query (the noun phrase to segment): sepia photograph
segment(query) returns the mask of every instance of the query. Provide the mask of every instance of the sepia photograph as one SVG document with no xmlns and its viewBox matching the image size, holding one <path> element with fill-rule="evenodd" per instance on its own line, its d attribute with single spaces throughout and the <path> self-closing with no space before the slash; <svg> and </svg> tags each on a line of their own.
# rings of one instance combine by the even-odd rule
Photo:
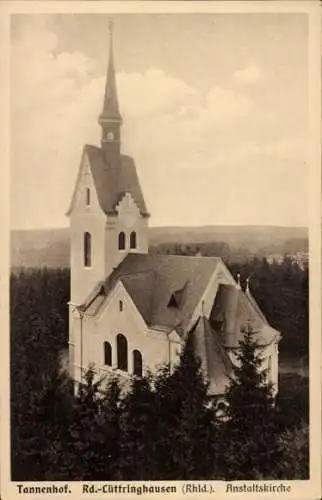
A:
<svg viewBox="0 0 322 500">
<path fill-rule="evenodd" d="M 207 481 L 226 481 L 226 494 L 249 492 L 287 494 L 286 484 L 313 479 L 310 469 L 310 433 L 312 421 L 311 336 L 320 337 L 320 330 L 311 331 L 312 241 L 312 170 L 310 111 L 310 15 L 304 11 L 234 11 L 228 7 L 219 11 L 116 10 L 103 1 L 107 11 L 33 11 L 14 12 L 10 17 L 10 159 L 9 163 L 10 299 L 10 482 L 19 483 L 16 493 L 41 493 L 31 482 L 109 482 L 105 494 L 122 482 L 143 482 L 141 493 L 174 493 L 150 482 L 204 482 L 206 490 L 185 489 L 187 493 L 214 493 Z M 232 483 L 264 481 L 262 489 L 240 490 Z M 84 485 L 81 494 L 96 493 Z"/>
</svg>

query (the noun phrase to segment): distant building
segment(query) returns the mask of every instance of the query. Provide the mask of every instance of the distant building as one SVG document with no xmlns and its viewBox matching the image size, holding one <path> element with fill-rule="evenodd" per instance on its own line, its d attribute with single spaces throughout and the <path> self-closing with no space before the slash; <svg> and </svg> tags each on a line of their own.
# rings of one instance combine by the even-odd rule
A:
<svg viewBox="0 0 322 500">
<path fill-rule="evenodd" d="M 71 242 L 71 282 L 69 352 L 71 375 L 76 382 L 81 381 L 81 372 L 93 363 L 99 375 L 115 372 L 127 378 L 129 374 L 142 375 L 148 369 L 155 371 L 161 364 L 169 363 L 172 368 L 178 361 L 180 352 L 190 331 L 193 336 L 196 356 L 200 357 L 203 373 L 210 383 L 209 390 L 211 395 L 223 394 L 236 359 L 236 351 L 246 329 L 250 323 L 265 359 L 264 367 L 268 369 L 269 379 L 278 387 L 278 343 L 281 335 L 269 325 L 248 289 L 243 292 L 220 258 L 194 256 L 148 255 L 148 229 L 149 215 L 137 174 L 134 159 L 121 153 L 121 130 L 122 120 L 118 102 L 111 37 L 110 52 L 103 108 L 98 120 L 102 130 L 101 147 L 85 145 L 69 211 Z"/>
<path fill-rule="evenodd" d="M 291 254 L 287 253 L 283 255 L 281 254 L 272 254 L 267 257 L 267 259 L 268 263 L 272 264 L 274 262 L 278 264 L 281 264 L 284 260 L 286 258 L 291 262 L 298 265 L 300 269 L 304 270 L 306 266 L 308 266 L 309 259 L 309 255 L 308 252 L 298 252 Z"/>
</svg>

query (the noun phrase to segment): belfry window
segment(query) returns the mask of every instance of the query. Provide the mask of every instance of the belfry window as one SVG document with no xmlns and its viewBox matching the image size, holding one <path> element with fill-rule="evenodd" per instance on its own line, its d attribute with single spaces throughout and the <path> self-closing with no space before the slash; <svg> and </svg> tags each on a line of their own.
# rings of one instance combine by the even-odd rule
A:
<svg viewBox="0 0 322 500">
<path fill-rule="evenodd" d="M 110 343 L 106 341 L 105 343 L 104 341 L 104 364 L 110 366 L 112 365 L 112 348 Z"/>
<path fill-rule="evenodd" d="M 134 232 L 131 232 L 130 237 L 130 249 L 135 249 L 136 247 L 137 242 L 136 241 L 136 232 L 132 231 Z"/>
<path fill-rule="evenodd" d="M 87 267 L 91 267 L 92 263 L 92 249 L 91 234 L 87 232 L 85 232 L 84 235 L 84 266 Z"/>
<path fill-rule="evenodd" d="M 86 206 L 89 206 L 91 202 L 91 198 L 90 194 L 91 196 L 90 189 L 88 188 L 86 188 Z"/>
<path fill-rule="evenodd" d="M 125 250 L 125 234 L 124 232 L 120 232 L 118 238 L 118 246 L 119 250 Z"/>
<path fill-rule="evenodd" d="M 118 334 L 117 337 L 117 368 L 121 370 L 126 371 L 128 370 L 128 348 L 127 341 L 126 337 L 122 334 Z"/>
<path fill-rule="evenodd" d="M 133 353 L 133 374 L 140 377 L 142 376 L 142 356 L 140 351 L 138 350 L 134 350 Z"/>
</svg>

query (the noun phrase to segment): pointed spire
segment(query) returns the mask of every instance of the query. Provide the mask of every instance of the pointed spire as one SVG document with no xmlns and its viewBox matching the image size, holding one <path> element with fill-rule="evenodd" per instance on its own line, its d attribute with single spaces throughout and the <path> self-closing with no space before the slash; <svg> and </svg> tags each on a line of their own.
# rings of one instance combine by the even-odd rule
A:
<svg viewBox="0 0 322 500">
<path fill-rule="evenodd" d="M 102 125 L 107 122 L 111 120 L 112 121 L 120 122 L 122 121 L 119 109 L 116 82 L 114 62 L 113 47 L 113 32 L 114 28 L 113 21 L 109 21 L 110 42 L 109 61 L 108 65 L 104 99 L 103 110 L 99 118 L 99 121 Z"/>
</svg>

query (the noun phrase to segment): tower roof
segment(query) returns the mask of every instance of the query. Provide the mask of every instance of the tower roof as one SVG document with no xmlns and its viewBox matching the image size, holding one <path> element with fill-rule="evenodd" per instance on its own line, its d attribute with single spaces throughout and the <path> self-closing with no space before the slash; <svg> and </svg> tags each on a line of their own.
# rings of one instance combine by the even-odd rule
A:
<svg viewBox="0 0 322 500">
<path fill-rule="evenodd" d="M 103 108 L 102 112 L 99 118 L 100 123 L 106 121 L 121 121 L 122 119 L 120 114 L 119 107 L 117 92 L 115 72 L 114 62 L 113 47 L 113 25 L 110 21 L 109 31 L 110 29 L 110 43 L 109 60 L 108 65 L 104 99 Z"/>
</svg>

